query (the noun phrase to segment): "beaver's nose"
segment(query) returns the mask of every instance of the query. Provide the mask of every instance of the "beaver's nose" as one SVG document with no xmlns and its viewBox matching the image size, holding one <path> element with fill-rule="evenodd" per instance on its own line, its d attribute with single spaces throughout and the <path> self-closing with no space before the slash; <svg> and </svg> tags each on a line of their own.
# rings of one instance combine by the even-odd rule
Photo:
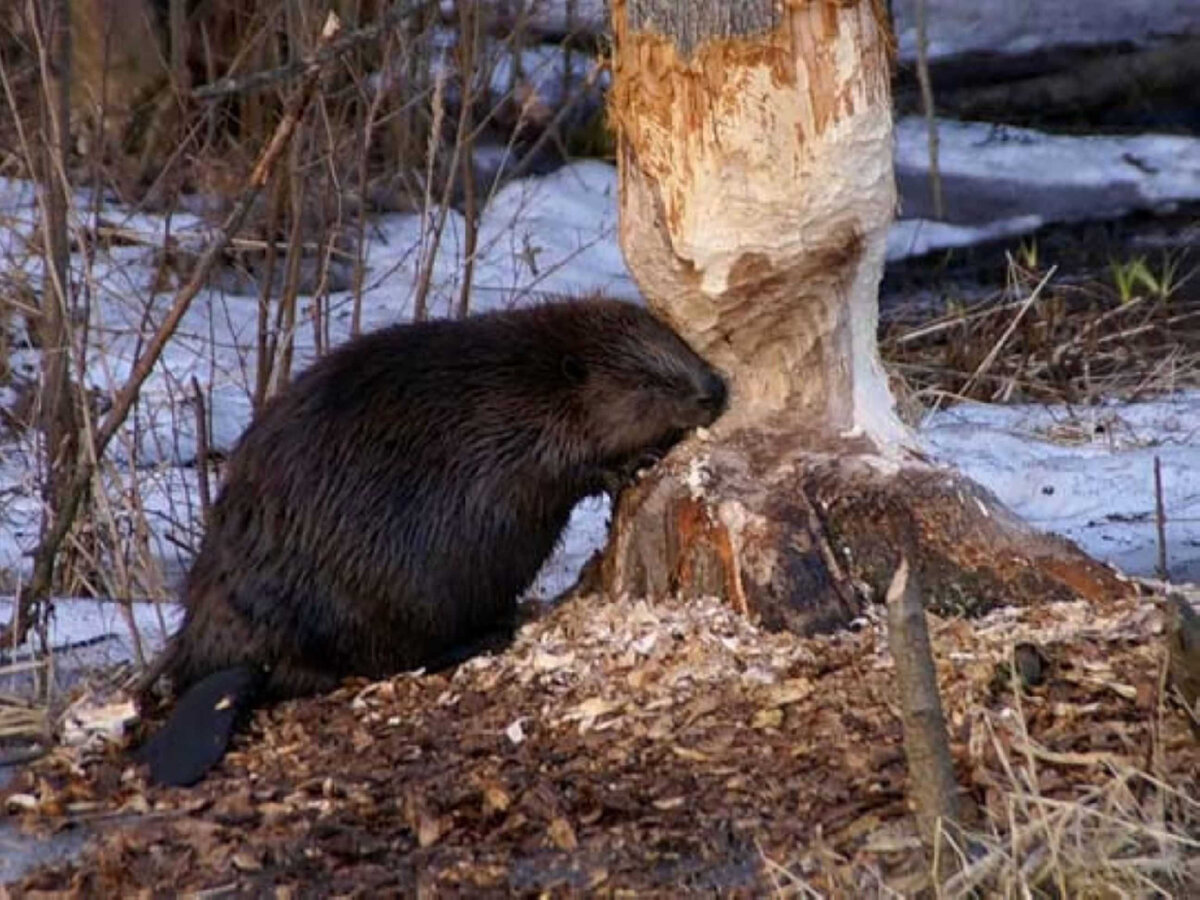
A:
<svg viewBox="0 0 1200 900">
<path fill-rule="evenodd" d="M 728 399 L 728 388 L 725 380 L 716 370 L 709 370 L 703 380 L 701 391 L 698 402 L 701 407 L 712 414 L 714 419 L 725 411 Z"/>
</svg>

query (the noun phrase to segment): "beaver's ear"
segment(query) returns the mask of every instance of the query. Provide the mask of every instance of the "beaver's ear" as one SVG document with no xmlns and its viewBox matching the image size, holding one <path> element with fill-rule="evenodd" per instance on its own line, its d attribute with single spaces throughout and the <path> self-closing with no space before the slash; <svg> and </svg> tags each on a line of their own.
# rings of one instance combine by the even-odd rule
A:
<svg viewBox="0 0 1200 900">
<path fill-rule="evenodd" d="M 570 383 L 576 385 L 581 384 L 586 380 L 587 374 L 586 367 L 581 359 L 572 355 L 565 355 L 561 361 L 562 371 L 564 375 Z"/>
</svg>

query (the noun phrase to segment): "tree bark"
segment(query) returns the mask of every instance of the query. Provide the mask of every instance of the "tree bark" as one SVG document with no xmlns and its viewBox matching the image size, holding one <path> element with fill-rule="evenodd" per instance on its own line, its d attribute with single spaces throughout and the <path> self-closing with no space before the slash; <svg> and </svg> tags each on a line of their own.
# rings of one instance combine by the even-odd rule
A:
<svg viewBox="0 0 1200 900">
<path fill-rule="evenodd" d="M 890 38 L 879 0 L 757 0 L 733 5 L 713 0 L 613 0 L 614 70 L 611 112 L 619 134 L 620 240 L 627 262 L 649 305 L 729 376 L 732 406 L 708 433 L 683 444 L 620 500 L 601 575 L 611 591 L 708 593 L 723 596 L 766 624 L 808 632 L 835 627 L 858 613 L 865 597 L 883 598 L 905 541 L 913 541 L 913 573 L 934 603 L 974 611 L 1002 602 L 1122 593 L 1125 585 L 1068 543 L 1032 533 L 983 489 L 924 462 L 897 416 L 876 347 L 877 293 L 896 198 L 891 155 Z"/>
<path fill-rule="evenodd" d="M 70 184 L 67 178 L 67 147 L 70 128 L 71 37 L 69 3 L 65 0 L 42 0 L 38 17 L 42 95 L 42 154 L 40 178 L 42 193 L 42 227 L 44 242 L 44 274 L 41 307 L 40 339 L 42 352 L 40 425 L 45 445 L 46 477 L 43 489 L 47 523 L 59 512 L 63 492 L 72 479 L 78 451 L 78 433 L 70 371 L 72 344 L 69 324 L 71 309 L 69 231 Z"/>
</svg>

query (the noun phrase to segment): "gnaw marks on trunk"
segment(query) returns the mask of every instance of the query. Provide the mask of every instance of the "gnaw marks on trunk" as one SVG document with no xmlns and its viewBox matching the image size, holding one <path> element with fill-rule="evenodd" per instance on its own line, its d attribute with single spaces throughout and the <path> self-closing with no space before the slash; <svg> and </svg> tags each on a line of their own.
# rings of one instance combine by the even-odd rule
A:
<svg viewBox="0 0 1200 900">
<path fill-rule="evenodd" d="M 923 588 L 926 607 L 941 614 L 978 615 L 999 605 L 1123 596 L 1133 587 L 1066 540 L 1031 529 L 982 487 L 949 469 L 913 459 L 902 462 L 880 455 L 865 438 L 821 439 L 812 433 L 755 431 L 687 442 L 622 497 L 601 569 L 607 591 L 655 595 L 674 593 L 721 596 L 766 627 L 810 634 L 844 626 L 862 612 L 866 601 L 882 601 L 902 554 L 906 556 Z"/>
</svg>

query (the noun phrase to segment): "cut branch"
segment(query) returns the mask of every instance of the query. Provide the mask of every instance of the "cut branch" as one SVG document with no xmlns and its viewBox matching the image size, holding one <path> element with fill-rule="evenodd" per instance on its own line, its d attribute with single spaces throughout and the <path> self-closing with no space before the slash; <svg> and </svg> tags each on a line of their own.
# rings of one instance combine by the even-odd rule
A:
<svg viewBox="0 0 1200 900">
<path fill-rule="evenodd" d="M 957 840 L 960 817 L 959 789 L 954 777 L 953 765 L 919 583 L 912 575 L 907 558 L 902 556 L 887 595 L 889 644 L 897 674 L 896 685 L 901 714 L 909 777 L 909 794 L 915 810 L 919 833 L 928 851 L 934 855 L 940 845 L 939 832 Z M 953 855 L 938 853 L 940 860 L 951 860 Z"/>
</svg>

